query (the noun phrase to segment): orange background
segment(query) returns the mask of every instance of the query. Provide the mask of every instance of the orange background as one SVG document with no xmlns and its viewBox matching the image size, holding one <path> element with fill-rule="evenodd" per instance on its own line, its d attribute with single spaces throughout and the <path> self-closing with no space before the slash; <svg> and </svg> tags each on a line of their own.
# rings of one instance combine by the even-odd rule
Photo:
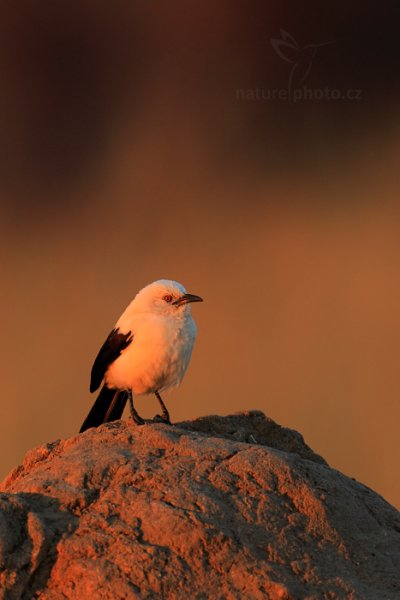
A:
<svg viewBox="0 0 400 600">
<path fill-rule="evenodd" d="M 206 301 L 192 308 L 200 331 L 193 359 L 183 385 L 166 398 L 173 420 L 258 408 L 280 423 L 301 431 L 307 442 L 336 468 L 372 487 L 395 505 L 400 503 L 398 468 L 400 289 L 399 137 L 396 22 L 388 6 L 363 3 L 363 21 L 359 20 L 361 5 L 307 3 L 309 8 L 261 2 L 150 2 L 102 4 L 86 1 L 3 4 L 0 40 L 0 218 L 2 369 L 0 456 L 2 477 L 34 445 L 76 434 L 93 400 L 87 391 L 91 363 L 114 322 L 138 289 L 156 278 L 175 278 Z M 297 68 L 307 68 L 307 44 L 330 43 L 318 49 L 304 83 L 311 89 L 360 89 L 360 100 L 290 102 L 281 100 L 251 99 L 254 90 L 285 89 L 292 66 L 275 53 L 270 38 L 280 38 L 282 28 L 298 40 Z M 137 400 L 138 411 L 150 417 L 159 409 L 153 397 Z M 247 100 L 236 90 L 247 90 Z"/>
</svg>

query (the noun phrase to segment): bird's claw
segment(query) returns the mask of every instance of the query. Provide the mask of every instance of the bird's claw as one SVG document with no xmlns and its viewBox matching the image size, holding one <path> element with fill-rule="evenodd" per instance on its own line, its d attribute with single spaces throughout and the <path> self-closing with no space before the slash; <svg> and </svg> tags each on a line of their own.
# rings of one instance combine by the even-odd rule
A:
<svg viewBox="0 0 400 600">
<path fill-rule="evenodd" d="M 166 424 L 171 425 L 171 422 L 169 416 L 168 417 L 157 414 L 153 419 L 153 422 Z"/>
<path fill-rule="evenodd" d="M 131 415 L 132 420 L 137 426 L 141 426 L 145 424 L 145 420 L 140 417 L 141 416 L 133 417 Z"/>
</svg>

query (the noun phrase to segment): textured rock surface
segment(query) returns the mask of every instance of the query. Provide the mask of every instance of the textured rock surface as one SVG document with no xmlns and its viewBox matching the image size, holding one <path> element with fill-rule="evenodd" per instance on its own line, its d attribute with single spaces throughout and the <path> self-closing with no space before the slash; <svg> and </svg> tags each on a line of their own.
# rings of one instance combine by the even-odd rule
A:
<svg viewBox="0 0 400 600">
<path fill-rule="evenodd" d="M 400 597 L 400 518 L 398 512 L 373 491 L 333 470 L 307 447 L 299 433 L 283 428 L 256 412 L 226 417 L 209 417 L 171 427 L 159 423 L 136 428 L 131 422 L 119 422 L 32 450 L 2 484 L 0 498 L 0 598 L 86 599 L 161 598 L 203 599 L 314 598 L 392 599 Z"/>
</svg>

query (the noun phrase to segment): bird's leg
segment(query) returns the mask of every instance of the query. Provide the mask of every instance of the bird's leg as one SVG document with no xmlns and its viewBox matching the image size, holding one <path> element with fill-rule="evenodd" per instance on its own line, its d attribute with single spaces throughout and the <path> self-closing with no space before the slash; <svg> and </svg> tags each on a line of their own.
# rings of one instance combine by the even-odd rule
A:
<svg viewBox="0 0 400 600">
<path fill-rule="evenodd" d="M 162 413 L 160 417 L 160 415 L 156 415 L 155 419 L 161 419 L 161 421 L 167 424 L 171 424 L 170 417 L 167 409 L 158 391 L 156 391 L 155 394 L 159 402 L 162 409 Z"/>
<path fill-rule="evenodd" d="M 128 389 L 128 394 L 130 411 L 131 417 L 134 422 L 138 425 L 142 425 L 146 422 L 141 418 L 134 407 L 133 402 L 133 398 L 132 391 Z"/>
</svg>

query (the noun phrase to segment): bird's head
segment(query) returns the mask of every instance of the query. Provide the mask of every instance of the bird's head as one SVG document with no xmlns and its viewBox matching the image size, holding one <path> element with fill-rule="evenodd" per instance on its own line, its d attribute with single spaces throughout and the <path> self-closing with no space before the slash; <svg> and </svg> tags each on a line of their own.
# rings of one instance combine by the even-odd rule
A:
<svg viewBox="0 0 400 600">
<path fill-rule="evenodd" d="M 175 281 L 162 279 L 154 282 L 148 285 L 140 291 L 134 299 L 135 309 L 145 312 L 151 312 L 167 316 L 178 316 L 190 312 L 190 303 L 203 301 L 201 297 L 188 293 L 183 285 Z"/>
</svg>

